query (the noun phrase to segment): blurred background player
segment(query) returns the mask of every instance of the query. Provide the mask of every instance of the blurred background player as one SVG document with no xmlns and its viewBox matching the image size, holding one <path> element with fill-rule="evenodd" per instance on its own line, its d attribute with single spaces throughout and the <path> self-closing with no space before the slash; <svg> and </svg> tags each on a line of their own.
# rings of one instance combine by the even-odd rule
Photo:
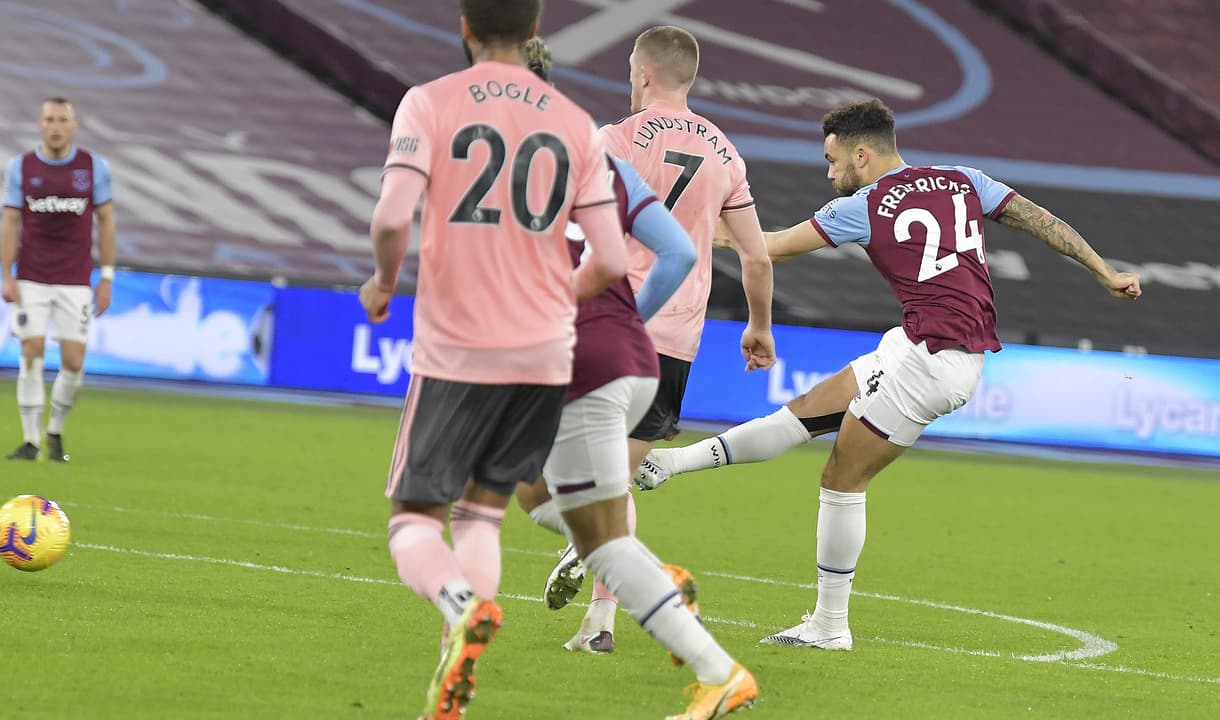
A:
<svg viewBox="0 0 1220 720">
<path fill-rule="evenodd" d="M 408 245 L 413 215 L 421 193 L 425 199 L 414 322 L 413 373 L 405 402 L 386 493 L 393 503 L 388 545 L 402 582 L 439 609 L 450 631 L 428 693 L 423 718 L 457 719 L 474 695 L 475 663 L 500 626 L 502 612 L 494 600 L 500 580 L 500 527 L 507 503 L 519 482 L 537 479 L 555 436 L 570 379 L 576 302 L 592 297 L 624 276 L 627 260 L 604 152 L 590 116 L 523 66 L 522 43 L 536 33 L 541 7 L 539 0 L 461 0 L 461 32 L 473 67 L 409 89 L 394 118 L 382 189 L 370 227 L 377 270 L 359 292 L 370 321 L 384 322 Z M 570 216 L 582 221 L 591 253 L 574 273 L 564 232 Z M 441 535 L 449 520 L 452 546 Z"/>
<path fill-rule="evenodd" d="M 726 653 L 698 621 L 694 579 L 683 567 L 662 564 L 628 529 L 627 512 L 630 478 L 628 433 L 646 412 L 656 394 L 658 367 L 656 352 L 643 324 L 678 287 L 696 260 L 690 239 L 628 163 L 610 157 L 611 177 L 622 225 L 658 254 L 640 293 L 640 309 L 625 278 L 578 306 L 573 374 L 555 443 L 544 467 L 545 484 L 519 485 L 518 500 L 537 522 L 572 539 L 576 553 L 608 588 L 619 595 L 631 616 L 678 659 L 692 666 L 698 680 L 689 708 L 675 719 L 690 720 L 719 717 L 752 704 L 759 690 L 753 676 Z M 582 628 L 565 648 L 600 653 L 613 652 L 613 631 Z M 550 58 L 544 42 L 534 37 L 524 47 L 529 67 L 544 80 L 549 78 Z M 567 229 L 573 264 L 578 263 L 584 249 L 583 231 L 573 223 Z"/>
<path fill-rule="evenodd" d="M 771 334 L 772 270 L 748 183 L 745 162 L 725 134 L 708 119 L 689 110 L 687 97 L 698 70 L 699 48 L 694 36 L 679 27 L 657 26 L 639 34 L 629 59 L 632 115 L 601 129 L 610 155 L 630 161 L 649 186 L 665 194 L 664 204 L 692 238 L 698 258 L 692 273 L 646 326 L 658 353 L 661 374 L 657 395 L 645 417 L 630 433 L 631 467 L 635 468 L 656 441 L 676 436 L 691 362 L 697 353 L 711 291 L 713 234 L 721 218 L 734 231 L 732 245 L 740 257 L 749 318 L 740 343 L 747 370 L 770 367 L 774 362 L 774 342 Z M 631 262 L 629 277 L 634 288 L 640 287 L 656 256 L 640 243 L 629 243 Z M 613 604 L 598 602 L 613 598 L 599 585 L 586 617 L 586 625 L 596 628 L 612 624 Z M 577 556 L 569 547 L 552 573 L 552 580 L 567 584 L 582 577 Z M 633 532 L 635 509 L 629 495 L 629 515 Z M 548 596 L 568 595 L 570 588 L 556 593 L 549 583 Z"/>
<path fill-rule="evenodd" d="M 53 461 L 68 462 L 61 433 L 83 382 L 85 352 L 92 315 L 102 315 L 110 305 L 114 272 L 116 231 L 109 166 L 104 159 L 72 143 L 79 125 L 72 102 L 59 96 L 43 101 L 38 122 L 42 143 L 36 149 L 10 159 L 6 169 L 3 217 L 0 223 L 0 290 L 3 300 L 14 304 L 13 334 L 22 342 L 16 394 L 23 432 L 23 443 L 6 458 L 10 460 L 35 460 L 41 452 L 42 418 L 45 402 L 44 359 L 48 323 L 53 324 L 60 349 L 60 368 L 52 385 L 50 417 L 46 429 L 47 439 L 46 456 Z M 95 213 L 101 270 L 96 292 L 91 286 Z M 16 260 L 16 277 L 11 273 Z"/>
<path fill-rule="evenodd" d="M 784 261 L 823 247 L 860 243 L 902 304 L 903 324 L 885 333 L 876 351 L 861 357 L 776 412 L 685 448 L 652 450 L 636 478 L 645 490 L 657 487 L 676 473 L 769 459 L 820 434 L 839 431 L 822 476 L 817 531 L 818 598 L 815 611 L 799 625 L 766 638 L 761 642 L 842 650 L 853 648 L 847 613 L 851 584 L 865 538 L 865 491 L 871 479 L 912 445 L 929 423 L 962 407 L 974 394 L 982 369 L 984 351 L 1000 351 L 982 224 L 985 216 L 1026 232 L 1086 267 L 1113 297 L 1133 300 L 1141 294 L 1138 275 L 1116 272 L 1069 224 L 976 169 L 958 166 L 911 167 L 897 152 L 893 113 L 877 99 L 843 106 L 825 115 L 823 126 L 829 179 L 840 197 L 829 202 L 808 221 L 766 236 L 771 258 Z"/>
</svg>

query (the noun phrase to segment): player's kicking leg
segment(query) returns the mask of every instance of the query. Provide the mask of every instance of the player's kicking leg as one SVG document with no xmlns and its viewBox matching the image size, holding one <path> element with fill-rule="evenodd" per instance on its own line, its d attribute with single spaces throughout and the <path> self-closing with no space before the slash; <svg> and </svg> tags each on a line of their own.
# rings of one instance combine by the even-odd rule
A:
<svg viewBox="0 0 1220 720">
<path fill-rule="evenodd" d="M 849 366 L 823 381 L 776 412 L 734 427 L 717 436 L 684 447 L 652 449 L 637 468 L 633 482 L 642 490 L 656 489 L 675 475 L 736 464 L 759 462 L 773 458 L 817 436 L 837 431 L 849 403 L 860 391 L 856 376 Z"/>
<path fill-rule="evenodd" d="M 627 529 L 628 470 L 623 464 L 627 457 L 627 429 L 645 412 L 654 394 L 655 380 L 624 376 L 568 404 L 543 474 L 572 538 L 577 552 L 589 569 L 611 589 L 631 616 L 648 632 L 694 670 L 698 681 L 689 708 L 676 718 L 691 720 L 719 717 L 752 704 L 759 690 L 753 676 L 724 651 L 693 614 L 693 581 L 683 569 L 664 565 Z M 691 596 L 687 598 L 676 582 L 680 582 Z"/>
<path fill-rule="evenodd" d="M 801 624 L 762 639 L 763 643 L 841 650 L 852 650 L 852 637 L 848 622 L 848 607 L 856 566 L 866 538 L 865 492 L 872 478 L 910 447 L 932 421 L 963 406 L 975 392 L 982 367 L 982 355 L 951 348 L 929 355 L 924 344 L 913 345 L 900 327 L 885 334 L 878 350 L 852 362 L 851 371 L 863 380 L 860 394 L 851 401 L 822 476 L 817 531 L 818 596 L 814 614 L 805 616 Z"/>
</svg>

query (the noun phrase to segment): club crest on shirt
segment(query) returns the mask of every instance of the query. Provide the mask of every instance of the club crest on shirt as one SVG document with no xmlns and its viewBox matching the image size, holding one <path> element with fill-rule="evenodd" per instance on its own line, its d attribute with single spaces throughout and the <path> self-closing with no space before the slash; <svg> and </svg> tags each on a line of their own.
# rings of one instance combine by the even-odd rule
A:
<svg viewBox="0 0 1220 720">
<path fill-rule="evenodd" d="M 86 169 L 76 169 L 72 171 L 72 187 L 78 191 L 83 192 L 89 189 L 91 182 L 90 171 Z"/>
<path fill-rule="evenodd" d="M 31 186 L 36 187 L 40 187 L 43 183 L 42 177 L 34 177 L 30 179 Z"/>
</svg>

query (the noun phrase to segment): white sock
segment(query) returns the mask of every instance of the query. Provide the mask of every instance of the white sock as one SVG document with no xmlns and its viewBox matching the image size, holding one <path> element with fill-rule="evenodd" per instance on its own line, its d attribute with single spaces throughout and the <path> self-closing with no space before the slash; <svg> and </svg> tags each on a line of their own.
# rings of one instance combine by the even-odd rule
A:
<svg viewBox="0 0 1220 720">
<path fill-rule="evenodd" d="M 728 464 L 757 462 L 773 458 L 809 440 L 809 432 L 786 405 L 768 416 L 755 419 L 732 428 L 720 435 L 682 448 L 672 449 L 666 453 L 674 474 L 719 467 Z"/>
<path fill-rule="evenodd" d="M 848 606 L 857 562 L 865 541 L 866 531 L 866 492 L 847 493 L 821 488 L 817 532 L 818 595 L 812 624 L 821 630 L 839 632 L 848 630 Z"/>
<path fill-rule="evenodd" d="M 442 586 L 435 605 L 441 611 L 445 621 L 445 627 L 450 628 L 456 626 L 474 596 L 473 590 L 465 579 L 456 579 Z"/>
<path fill-rule="evenodd" d="M 20 362 L 16 392 L 23 432 L 24 441 L 39 446 L 41 442 L 41 420 L 45 402 L 44 358 L 35 358 L 28 360 L 22 358 Z"/>
<path fill-rule="evenodd" d="M 636 537 L 627 536 L 608 541 L 585 557 L 586 564 L 618 597 L 623 607 L 640 625 L 663 645 L 692 667 L 700 682 L 718 684 L 727 680 L 735 663 L 683 604 L 677 589 L 670 578 Z"/>
<path fill-rule="evenodd" d="M 51 415 L 46 431 L 51 434 L 61 434 L 67 418 L 73 407 L 77 395 L 83 383 L 84 370 L 74 372 L 61 368 L 58 372 L 52 388 L 51 399 Z"/>
<path fill-rule="evenodd" d="M 549 499 L 529 512 L 529 516 L 540 526 L 558 534 L 564 535 L 571 542 L 571 533 L 553 499 Z"/>
<path fill-rule="evenodd" d="M 618 605 L 614 600 L 602 598 L 592 600 L 581 624 L 580 630 L 581 634 L 596 634 L 603 631 L 613 633 L 615 629 L 615 616 Z"/>
</svg>

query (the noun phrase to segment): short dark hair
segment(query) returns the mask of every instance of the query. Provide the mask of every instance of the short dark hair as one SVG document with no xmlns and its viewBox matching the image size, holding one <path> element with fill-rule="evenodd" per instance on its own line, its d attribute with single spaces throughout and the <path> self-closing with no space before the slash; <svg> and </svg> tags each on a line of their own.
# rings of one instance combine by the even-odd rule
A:
<svg viewBox="0 0 1220 720">
<path fill-rule="evenodd" d="M 54 104 L 73 105 L 72 101 L 64 97 L 60 96 L 44 97 L 43 104 L 49 103 Z"/>
<path fill-rule="evenodd" d="M 829 111 L 823 118 L 823 136 L 835 135 L 841 145 L 854 145 L 861 142 L 867 142 L 884 151 L 896 151 L 895 119 L 892 111 L 878 99 L 874 99 L 846 104 Z"/>
<path fill-rule="evenodd" d="M 535 36 L 527 40 L 523 46 L 523 53 L 525 57 L 527 67 L 541 79 L 549 82 L 549 76 L 553 65 L 551 53 L 544 41 L 539 37 Z"/>
<path fill-rule="evenodd" d="M 542 12 L 543 0 L 460 0 L 460 12 L 466 19 L 474 36 L 483 43 L 495 42 L 521 43 L 528 39 Z"/>
<path fill-rule="evenodd" d="M 699 49 L 697 40 L 690 32 L 675 26 L 655 26 L 638 35 L 635 44 L 636 51 L 645 55 L 653 61 L 652 66 L 655 71 L 666 76 L 667 80 L 679 86 L 689 85 L 696 77 L 699 61 Z"/>
</svg>

